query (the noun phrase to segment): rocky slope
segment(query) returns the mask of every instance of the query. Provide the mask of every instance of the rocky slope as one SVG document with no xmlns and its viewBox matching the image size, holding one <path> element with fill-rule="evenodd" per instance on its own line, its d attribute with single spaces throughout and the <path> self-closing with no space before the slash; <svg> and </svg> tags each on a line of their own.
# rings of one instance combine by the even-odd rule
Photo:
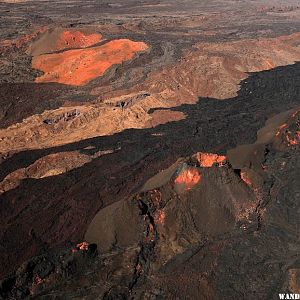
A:
<svg viewBox="0 0 300 300">
<path fill-rule="evenodd" d="M 298 278 L 299 270 L 297 251 L 298 204 L 295 198 L 299 192 L 297 162 L 300 138 L 300 111 L 293 109 L 270 118 L 264 127 L 259 130 L 256 143 L 239 146 L 227 152 L 227 158 L 207 153 L 200 153 L 181 159 L 146 182 L 142 190 L 126 200 L 116 202 L 99 211 L 87 229 L 84 239 L 90 242 L 67 246 L 58 252 L 51 250 L 23 264 L 14 276 L 2 282 L 2 297 L 23 297 L 27 295 L 41 299 L 78 299 L 82 298 L 125 299 L 187 298 L 194 299 L 205 298 L 212 299 L 238 297 L 252 297 L 276 299 L 278 292 L 299 292 Z M 293 179 L 286 177 L 287 172 Z"/>
<path fill-rule="evenodd" d="M 279 292 L 299 292 L 298 227 L 300 111 L 299 27 L 300 11 L 296 1 L 289 0 L 288 7 L 283 8 L 280 1 L 208 1 L 187 1 L 176 3 L 166 1 L 118 2 L 77 1 L 3 3 L 1 7 L 2 20 L 9 30 L 0 29 L 1 64 L 0 153 L 0 277 L 0 296 L 4 299 L 223 299 L 277 299 Z"/>
</svg>

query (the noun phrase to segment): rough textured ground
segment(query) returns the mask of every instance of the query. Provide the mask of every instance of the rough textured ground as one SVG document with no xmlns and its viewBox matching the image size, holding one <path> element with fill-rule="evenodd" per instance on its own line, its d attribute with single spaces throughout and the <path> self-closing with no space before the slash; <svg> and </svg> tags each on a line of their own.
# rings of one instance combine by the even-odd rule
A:
<svg viewBox="0 0 300 300">
<path fill-rule="evenodd" d="M 192 1 L 140 1 L 128 0 L 120 2 L 96 1 L 46 1 L 0 1 L 0 219 L 0 298 L 10 299 L 278 299 L 278 292 L 298 293 L 300 289 L 299 221 L 300 63 L 300 9 L 298 1 Z"/>
<path fill-rule="evenodd" d="M 32 67 L 45 73 L 41 76 L 35 79 L 39 83 L 48 82 L 54 82 L 78 86 L 83 85 L 96 78 L 101 76 L 113 65 L 122 63 L 133 58 L 136 52 L 142 51 L 148 48 L 146 44 L 141 42 L 136 42 L 126 39 L 120 39 L 111 41 L 101 46 L 87 49 L 68 50 L 57 54 L 47 54 L 35 56 L 32 61 Z"/>
</svg>

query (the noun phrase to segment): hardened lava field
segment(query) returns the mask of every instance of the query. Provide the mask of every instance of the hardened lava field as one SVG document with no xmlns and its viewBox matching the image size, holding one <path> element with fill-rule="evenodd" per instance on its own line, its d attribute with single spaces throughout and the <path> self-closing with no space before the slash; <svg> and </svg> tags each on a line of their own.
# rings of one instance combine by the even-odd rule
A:
<svg viewBox="0 0 300 300">
<path fill-rule="evenodd" d="M 300 3 L 295 0 L 230 1 L 226 0 L 180 1 L 154 0 L 95 1 L 0 1 L 0 287 L 0 299 L 273 299 L 278 299 L 278 294 L 300 294 L 299 226 L 300 164 Z"/>
</svg>

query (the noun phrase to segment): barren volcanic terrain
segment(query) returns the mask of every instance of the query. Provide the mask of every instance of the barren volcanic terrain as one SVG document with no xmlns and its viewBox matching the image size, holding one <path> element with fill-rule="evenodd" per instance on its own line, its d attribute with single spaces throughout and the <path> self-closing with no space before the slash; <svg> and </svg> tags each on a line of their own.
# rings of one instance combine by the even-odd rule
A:
<svg viewBox="0 0 300 300">
<path fill-rule="evenodd" d="M 300 294 L 300 146 L 300 4 L 298 0 L 199 0 L 171 1 L 167 0 L 75 1 L 28 0 L 24 1 L 0 1 L 0 299 L 263 299 L 279 299 L 278 294 Z"/>
</svg>

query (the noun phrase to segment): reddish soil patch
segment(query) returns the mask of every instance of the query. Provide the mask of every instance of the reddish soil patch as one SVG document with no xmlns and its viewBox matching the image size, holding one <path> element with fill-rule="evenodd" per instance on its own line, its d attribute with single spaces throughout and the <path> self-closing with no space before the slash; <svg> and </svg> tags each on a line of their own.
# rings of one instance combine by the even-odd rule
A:
<svg viewBox="0 0 300 300">
<path fill-rule="evenodd" d="M 214 163 L 221 164 L 225 161 L 226 157 L 224 156 L 212 153 L 203 153 L 199 152 L 195 155 L 201 167 L 212 167 Z"/>
<path fill-rule="evenodd" d="M 60 34 L 59 39 L 58 39 L 56 44 L 57 46 L 57 50 L 61 50 L 69 48 L 85 48 L 94 45 L 98 43 L 102 40 L 102 35 L 97 33 L 91 34 L 85 34 L 80 31 L 65 31 Z"/>
<path fill-rule="evenodd" d="M 175 183 L 178 184 L 185 184 L 187 190 L 191 189 L 194 186 L 198 183 L 200 182 L 201 176 L 198 170 L 194 168 L 190 168 L 190 169 L 183 170 L 175 180 Z"/>
<path fill-rule="evenodd" d="M 51 53 L 68 49 L 80 48 L 84 48 L 92 46 L 102 41 L 102 36 L 100 33 L 96 33 L 90 29 L 83 28 L 81 29 L 74 29 L 56 28 L 54 29 L 50 29 L 40 34 L 29 46 L 27 50 L 28 54 L 34 57 L 39 55 Z"/>
<path fill-rule="evenodd" d="M 300 139 L 300 127 L 299 122 L 300 110 L 297 109 L 291 116 L 287 123 L 285 123 L 279 126 L 275 136 L 277 137 L 278 141 L 282 140 L 289 146 L 295 146 L 299 145 Z M 295 121 L 293 123 L 292 119 L 293 120 Z M 290 125 L 293 124 L 292 126 Z"/>
<path fill-rule="evenodd" d="M 147 50 L 148 46 L 142 42 L 136 42 L 126 39 L 121 39 L 109 42 L 101 46 L 85 49 L 71 50 L 56 54 L 49 54 L 43 55 L 33 58 L 32 64 L 33 68 L 41 70 L 46 73 L 44 75 L 36 79 L 36 82 L 55 82 L 72 85 L 82 85 L 86 84 L 93 79 L 100 76 L 114 64 L 118 64 L 133 58 L 136 52 Z"/>
<path fill-rule="evenodd" d="M 241 178 L 247 185 L 252 186 L 252 183 L 248 176 L 246 172 L 242 171 L 240 175 L 241 175 Z"/>
</svg>

